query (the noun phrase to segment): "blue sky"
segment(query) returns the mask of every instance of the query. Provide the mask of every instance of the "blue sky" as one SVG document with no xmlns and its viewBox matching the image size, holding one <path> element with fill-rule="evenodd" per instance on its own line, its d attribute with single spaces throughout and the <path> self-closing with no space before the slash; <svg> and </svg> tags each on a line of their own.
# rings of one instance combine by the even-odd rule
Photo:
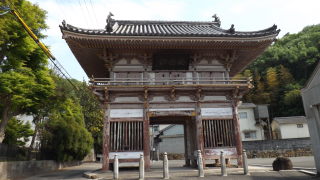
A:
<svg viewBox="0 0 320 180">
<path fill-rule="evenodd" d="M 40 7 L 48 12 L 47 23 L 50 28 L 46 33 L 49 37 L 42 42 L 51 47 L 51 51 L 72 77 L 78 80 L 88 79 L 86 75 L 63 39 L 59 26 L 64 18 L 67 23 L 78 27 L 87 28 L 103 29 L 106 24 L 106 17 L 110 11 L 114 14 L 114 19 L 141 20 L 174 20 L 197 21 L 212 21 L 212 15 L 217 14 L 222 22 L 221 27 L 228 30 L 233 23 L 236 31 L 254 31 L 267 28 L 275 24 L 281 29 L 280 38 L 287 33 L 296 33 L 306 26 L 320 23 L 320 12 L 318 9 L 320 6 L 320 0 L 224 0 L 28 0 L 33 3 L 37 3 Z"/>
</svg>

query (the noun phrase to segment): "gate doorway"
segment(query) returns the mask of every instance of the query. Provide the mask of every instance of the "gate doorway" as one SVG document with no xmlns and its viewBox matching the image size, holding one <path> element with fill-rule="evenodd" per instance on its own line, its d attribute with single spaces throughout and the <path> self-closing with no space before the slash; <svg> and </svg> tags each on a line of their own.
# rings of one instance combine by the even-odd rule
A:
<svg viewBox="0 0 320 180">
<path fill-rule="evenodd" d="M 151 136 L 150 138 L 152 142 L 149 144 L 153 147 L 150 147 L 151 152 L 150 153 L 151 159 L 153 159 L 153 153 L 158 154 L 161 161 L 163 158 L 163 153 L 167 152 L 169 160 L 185 160 L 185 166 L 192 166 L 190 165 L 196 166 L 196 159 L 193 152 L 197 149 L 195 141 L 196 137 L 196 126 L 190 126 L 194 120 L 195 123 L 194 117 L 186 116 L 160 116 L 156 117 L 150 117 L 151 132 Z M 158 132 L 152 131 L 152 126 L 155 127 L 155 126 L 160 128 Z M 158 156 L 155 156 L 157 161 Z M 155 153 L 158 152 L 159 154 Z"/>
</svg>

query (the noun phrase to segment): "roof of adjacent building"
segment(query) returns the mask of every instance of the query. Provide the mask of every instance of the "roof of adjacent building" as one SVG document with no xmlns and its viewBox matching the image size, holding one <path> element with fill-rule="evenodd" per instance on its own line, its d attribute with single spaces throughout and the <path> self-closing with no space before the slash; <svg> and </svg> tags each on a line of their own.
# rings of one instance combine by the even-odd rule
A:
<svg viewBox="0 0 320 180">
<path fill-rule="evenodd" d="M 242 105 L 238 108 L 243 109 L 248 108 L 252 108 L 256 107 L 256 105 L 252 103 L 242 103 Z"/>
<path fill-rule="evenodd" d="M 212 21 L 154 21 L 146 20 L 142 21 L 132 20 L 117 20 L 111 19 L 110 24 L 106 26 L 106 29 L 86 29 L 73 26 L 69 24 L 63 23 L 64 24 L 59 26 L 61 30 L 65 30 L 82 34 L 101 35 L 129 36 L 174 36 L 207 37 L 245 37 L 243 38 L 252 37 L 258 37 L 279 34 L 280 30 L 281 29 L 277 30 L 277 26 L 274 25 L 266 29 L 261 30 L 257 31 L 235 31 L 234 25 L 231 25 L 230 29 L 224 29 L 220 28 L 216 22 Z M 111 28 L 108 31 L 108 26 Z"/>
<path fill-rule="evenodd" d="M 163 135 L 173 135 L 184 134 L 183 125 L 182 125 L 173 124 L 161 130 L 160 132 L 163 132 Z"/>
<path fill-rule="evenodd" d="M 274 120 L 279 124 L 289 124 L 302 123 L 306 123 L 307 121 L 306 117 L 304 116 L 292 116 L 288 117 L 275 117 Z"/>
</svg>

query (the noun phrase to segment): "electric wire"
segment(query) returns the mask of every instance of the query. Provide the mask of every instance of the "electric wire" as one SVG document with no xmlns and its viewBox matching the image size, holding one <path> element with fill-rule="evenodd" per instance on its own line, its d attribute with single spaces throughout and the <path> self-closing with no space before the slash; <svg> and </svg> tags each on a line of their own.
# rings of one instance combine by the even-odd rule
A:
<svg viewBox="0 0 320 180">
<path fill-rule="evenodd" d="M 59 4 L 57 0 L 56 1 L 56 2 L 64 15 L 66 18 L 68 22 L 70 22 L 68 18 Z"/>
<path fill-rule="evenodd" d="M 95 18 L 96 19 L 97 27 L 99 30 L 99 26 L 96 16 L 93 6 L 91 0 L 90 0 L 91 6 L 92 7 Z"/>
<path fill-rule="evenodd" d="M 94 26 L 92 21 L 91 16 L 88 9 L 87 5 L 85 0 L 84 0 L 87 11 L 89 15 L 90 20 L 93 26 L 93 30 L 94 28 Z"/>
<path fill-rule="evenodd" d="M 70 1 L 71 0 L 68 0 L 69 3 L 72 8 L 74 13 L 75 13 L 75 11 Z"/>
<path fill-rule="evenodd" d="M 80 1 L 78 0 L 80 6 L 84 17 L 88 28 L 89 30 L 89 26 L 87 21 L 85 17 L 85 15 L 82 8 Z"/>
</svg>

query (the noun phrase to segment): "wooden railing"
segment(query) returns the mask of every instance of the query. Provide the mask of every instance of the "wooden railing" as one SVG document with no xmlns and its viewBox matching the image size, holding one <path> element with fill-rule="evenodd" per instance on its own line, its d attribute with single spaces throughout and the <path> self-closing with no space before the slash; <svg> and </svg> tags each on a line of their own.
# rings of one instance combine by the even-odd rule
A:
<svg viewBox="0 0 320 180">
<path fill-rule="evenodd" d="M 111 86 L 130 85 L 134 86 L 139 85 L 180 85 L 195 84 L 199 84 L 203 85 L 208 84 L 240 84 L 238 85 L 250 84 L 251 78 L 252 77 L 239 77 L 223 78 L 201 77 L 193 78 L 181 77 L 179 78 L 94 78 L 90 79 L 90 83 L 96 86 Z"/>
</svg>

